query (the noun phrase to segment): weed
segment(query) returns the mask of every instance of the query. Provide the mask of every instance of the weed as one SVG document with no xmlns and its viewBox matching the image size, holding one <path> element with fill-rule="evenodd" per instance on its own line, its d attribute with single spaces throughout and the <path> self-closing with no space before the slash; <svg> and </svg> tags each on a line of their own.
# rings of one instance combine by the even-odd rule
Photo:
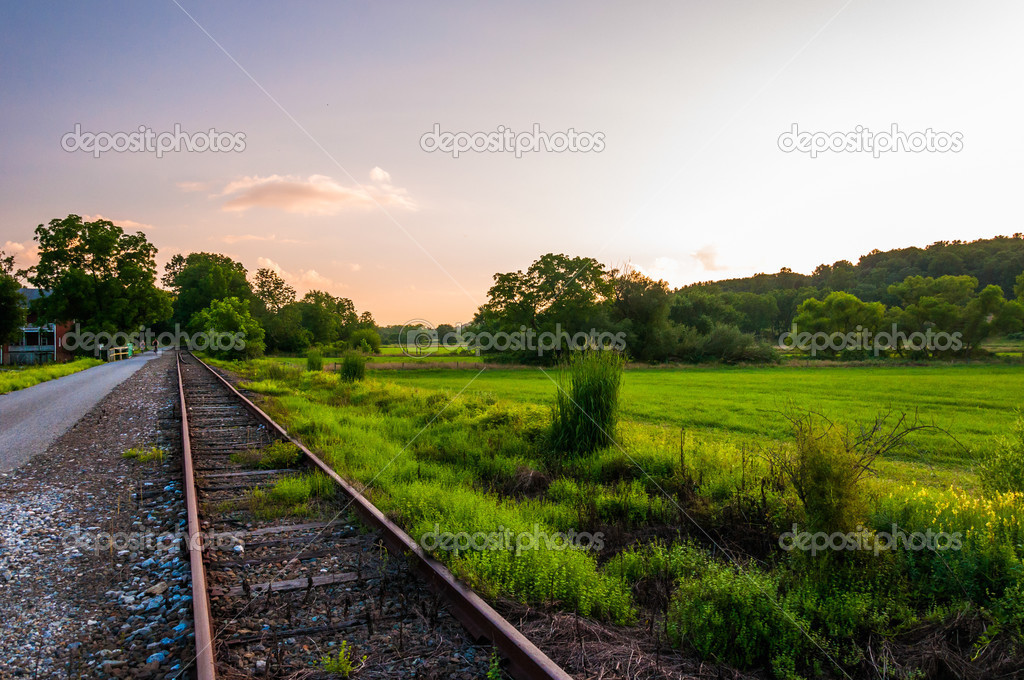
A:
<svg viewBox="0 0 1024 680">
<path fill-rule="evenodd" d="M 290 468 L 296 466 L 302 457 L 302 450 L 290 442 L 284 441 L 277 441 L 261 449 L 251 449 L 231 454 L 230 459 L 234 463 L 257 469 L 269 470 Z"/>
<path fill-rule="evenodd" d="M 349 353 L 344 356 L 341 368 L 341 378 L 346 382 L 354 382 L 363 380 L 365 375 L 365 367 L 366 361 L 365 357 L 354 353 Z"/>
<path fill-rule="evenodd" d="M 365 663 L 367 656 L 361 657 L 358 662 L 354 661 L 353 651 L 348 642 L 343 640 L 338 648 L 337 653 L 324 655 L 321 659 L 321 666 L 325 672 L 337 675 L 343 678 L 349 678 L 355 672 Z"/>
<path fill-rule="evenodd" d="M 319 349 L 313 348 L 307 352 L 306 359 L 306 370 L 312 372 L 318 372 L 323 370 L 323 356 Z"/>
<path fill-rule="evenodd" d="M 147 449 L 137 448 L 132 448 L 125 451 L 122 455 L 123 458 L 128 458 L 133 459 L 140 463 L 147 463 L 155 461 L 162 462 L 164 457 L 164 451 L 154 446 Z"/>
</svg>

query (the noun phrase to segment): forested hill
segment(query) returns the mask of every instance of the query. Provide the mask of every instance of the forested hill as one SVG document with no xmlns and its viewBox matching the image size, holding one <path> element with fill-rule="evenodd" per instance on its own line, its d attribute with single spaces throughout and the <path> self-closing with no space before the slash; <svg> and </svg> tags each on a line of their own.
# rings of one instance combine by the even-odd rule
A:
<svg viewBox="0 0 1024 680">
<path fill-rule="evenodd" d="M 897 304 L 898 300 L 887 291 L 889 285 L 901 282 L 909 276 L 969 275 L 978 279 L 980 289 L 990 284 L 999 285 L 1007 296 L 1012 295 L 1016 279 L 1024 269 L 1024 235 L 1018 233 L 1009 238 L 1004 236 L 967 242 L 959 241 L 939 241 L 925 248 L 914 247 L 884 251 L 875 250 L 859 258 L 857 265 L 844 260 L 831 265 L 821 264 L 809 275 L 796 273 L 786 268 L 775 274 L 758 274 L 751 277 L 699 283 L 693 286 L 713 288 L 721 292 L 740 292 L 765 293 L 773 290 L 812 287 L 819 289 L 850 292 L 865 301 L 880 301 L 888 305 Z"/>
</svg>

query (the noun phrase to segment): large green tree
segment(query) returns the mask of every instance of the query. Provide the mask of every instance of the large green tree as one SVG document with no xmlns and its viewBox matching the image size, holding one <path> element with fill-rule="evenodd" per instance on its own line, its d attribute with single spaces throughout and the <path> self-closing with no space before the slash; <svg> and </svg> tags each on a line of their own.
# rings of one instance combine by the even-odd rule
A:
<svg viewBox="0 0 1024 680">
<path fill-rule="evenodd" d="M 156 287 L 155 248 L 141 231 L 131 235 L 108 220 L 83 221 L 80 216 L 72 214 L 63 219 L 54 219 L 47 225 L 38 225 L 34 239 L 39 243 L 39 263 L 26 271 L 30 283 L 47 293 L 33 302 L 34 308 L 42 318 L 59 322 L 76 321 L 85 330 L 97 332 L 136 331 L 139 326 L 157 323 L 166 319 L 171 312 L 169 295 Z"/>
<path fill-rule="evenodd" d="M 224 255 L 202 252 L 183 255 L 175 254 L 165 267 L 165 275 L 161 281 L 175 293 L 173 317 L 175 323 L 186 326 L 197 312 L 207 308 L 213 301 L 233 297 L 248 302 L 255 298 L 247 278 L 247 271 L 243 265 Z"/>
<path fill-rule="evenodd" d="M 251 358 L 261 356 L 265 349 L 265 331 L 251 314 L 248 302 L 239 298 L 231 297 L 221 300 L 215 300 L 206 308 L 193 315 L 187 328 L 194 334 L 207 333 L 207 341 L 205 351 L 222 358 Z"/>
<path fill-rule="evenodd" d="M 537 260 L 524 272 L 520 271 L 494 275 L 494 283 L 488 292 L 488 301 L 479 309 L 478 320 L 497 320 L 502 328 L 518 329 L 521 325 L 536 330 L 550 330 L 557 323 L 564 329 L 580 328 L 603 317 L 601 306 L 614 295 L 614 272 L 609 272 L 596 259 L 548 253 Z"/>
<path fill-rule="evenodd" d="M 295 301 L 296 292 L 294 288 L 285 282 L 281 276 L 269 268 L 259 268 L 254 276 L 253 291 L 256 297 L 264 304 L 268 311 L 275 313 L 279 312 L 285 306 Z"/>
<path fill-rule="evenodd" d="M 14 272 L 14 256 L 8 256 L 0 249 L 0 345 L 15 341 L 20 335 L 20 330 L 26 321 L 25 298 L 20 291 L 21 286 Z"/>
</svg>

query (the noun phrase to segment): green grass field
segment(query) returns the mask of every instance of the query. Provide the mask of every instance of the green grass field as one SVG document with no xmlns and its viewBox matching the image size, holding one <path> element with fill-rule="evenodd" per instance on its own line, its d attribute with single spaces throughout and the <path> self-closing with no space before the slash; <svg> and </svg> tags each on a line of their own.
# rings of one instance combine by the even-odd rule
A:
<svg viewBox="0 0 1024 680">
<path fill-rule="evenodd" d="M 621 414 L 626 421 L 760 440 L 783 438 L 789 433 L 784 413 L 796 409 L 815 409 L 835 419 L 866 422 L 884 410 L 915 412 L 920 419 L 948 431 L 960 444 L 941 432 L 923 432 L 913 438 L 914 447 L 904 453 L 905 459 L 945 467 L 970 467 L 970 457 L 963 449 L 975 450 L 991 445 L 993 437 L 1009 432 L 1014 419 L 1013 409 L 1024 404 L 1024 368 L 978 365 L 970 366 L 900 367 L 807 367 L 642 369 L 624 372 Z M 556 372 L 550 369 L 536 370 L 467 369 L 389 373 L 385 379 L 404 386 L 490 396 L 545 406 L 551 404 Z"/>
<path fill-rule="evenodd" d="M 51 364 L 26 368 L 6 369 L 0 372 L 0 394 L 27 388 L 37 384 L 65 376 L 99 365 L 102 361 L 90 358 L 85 358 L 62 364 Z"/>
</svg>

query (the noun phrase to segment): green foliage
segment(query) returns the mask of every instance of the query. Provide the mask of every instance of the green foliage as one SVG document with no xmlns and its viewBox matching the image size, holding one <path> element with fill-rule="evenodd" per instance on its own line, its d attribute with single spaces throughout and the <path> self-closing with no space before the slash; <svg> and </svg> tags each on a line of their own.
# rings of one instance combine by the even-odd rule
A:
<svg viewBox="0 0 1024 680">
<path fill-rule="evenodd" d="M 744 569 L 708 562 L 698 573 L 680 579 L 668 611 L 667 628 L 672 643 L 690 647 L 703 657 L 747 668 L 770 666 L 776 678 L 799 678 L 799 667 L 809 665 L 816 655 L 817 649 L 807 621 L 781 598 L 776 579 L 752 567 Z"/>
<path fill-rule="evenodd" d="M 337 649 L 336 654 L 328 654 L 321 657 L 321 666 L 324 671 L 328 673 L 337 675 L 343 678 L 349 678 L 368 658 L 364 655 L 358 662 L 354 662 L 353 651 L 348 642 L 343 640 Z"/>
<path fill-rule="evenodd" d="M 231 454 L 230 458 L 232 462 L 256 469 L 284 469 L 296 466 L 302 458 L 302 451 L 296 446 L 290 442 L 282 441 L 277 441 L 260 449 L 251 449 Z"/>
<path fill-rule="evenodd" d="M 610 351 L 586 351 L 573 354 L 561 365 L 552 420 L 551 441 L 553 448 L 558 451 L 588 455 L 598 448 L 612 444 L 617 418 L 619 393 L 622 379 L 623 361 L 622 356 Z"/>
<path fill-rule="evenodd" d="M 493 649 L 489 661 L 488 670 L 486 676 L 487 680 L 501 680 L 502 676 L 500 662 L 500 657 L 499 657 L 496 649 Z"/>
<path fill-rule="evenodd" d="M 179 254 L 174 255 L 165 267 L 165 274 L 162 279 L 163 283 L 175 293 L 173 321 L 182 326 L 188 325 L 197 314 L 211 306 L 214 301 L 235 298 L 245 302 L 247 306 L 253 295 L 247 277 L 247 271 L 243 265 L 224 255 L 201 252 L 190 254 L 186 257 Z"/>
<path fill-rule="evenodd" d="M 137 448 L 131 448 L 122 453 L 122 457 L 125 458 L 133 459 L 140 463 L 146 463 L 155 461 L 162 462 L 164 457 L 164 451 L 154 446 L 147 449 Z"/>
<path fill-rule="evenodd" d="M 37 384 L 68 375 L 102 364 L 102 361 L 91 358 L 85 358 L 62 364 L 51 364 L 26 368 L 10 369 L 0 372 L 0 394 L 27 388 Z"/>
<path fill-rule="evenodd" d="M 870 462 L 843 430 L 816 413 L 811 412 L 791 418 L 793 444 L 767 450 L 767 455 L 772 465 L 787 478 L 794 488 L 803 505 L 807 524 L 811 531 L 850 531 L 863 520 L 866 512 L 866 499 L 860 481 Z"/>
<path fill-rule="evenodd" d="M 363 328 L 353 331 L 348 338 L 348 342 L 351 347 L 367 353 L 379 353 L 381 345 L 381 340 L 377 331 L 371 328 Z"/>
<path fill-rule="evenodd" d="M 319 349 L 313 348 L 308 351 L 306 357 L 307 360 L 306 365 L 306 370 L 317 372 L 323 370 L 323 357 Z"/>
<path fill-rule="evenodd" d="M 1011 491 L 1024 492 L 1024 411 L 1017 409 L 1013 433 L 1010 437 L 1001 438 L 996 448 L 985 451 L 978 469 L 978 473 L 983 486 L 989 492 L 1006 492 Z"/>
<path fill-rule="evenodd" d="M 284 307 L 294 302 L 296 293 L 294 288 L 287 284 L 281 276 L 269 268 L 259 268 L 255 275 L 253 289 L 254 296 L 261 301 L 269 312 L 277 313 Z"/>
<path fill-rule="evenodd" d="M 6 256 L 4 252 L 0 249 L 0 345 L 16 341 L 21 336 L 21 328 L 26 322 L 26 301 L 20 290 L 21 286 L 14 274 L 14 256 Z"/>
<path fill-rule="evenodd" d="M 35 229 L 35 239 L 39 245 L 39 262 L 27 270 L 28 280 L 36 287 L 50 292 L 32 303 L 40 318 L 56 322 L 75 321 L 84 331 L 97 332 L 135 331 L 138 327 L 166 320 L 171 308 L 169 295 L 156 287 L 155 248 L 142 232 L 128 234 L 108 220 L 85 222 L 77 215 L 70 215 L 63 220 L 55 219 Z"/>
<path fill-rule="evenodd" d="M 346 382 L 354 382 L 363 380 L 365 376 L 365 368 L 366 360 L 363 356 L 353 353 L 348 353 L 343 357 L 342 364 L 340 371 L 341 378 Z"/>
<path fill-rule="evenodd" d="M 319 472 L 285 477 L 278 480 L 268 489 L 253 489 L 249 495 L 249 508 L 254 515 L 262 519 L 271 519 L 287 515 L 299 516 L 308 515 L 313 511 L 309 501 L 327 499 L 333 496 L 335 489 L 334 482 L 328 477 Z"/>
<path fill-rule="evenodd" d="M 221 359 L 250 358 L 261 356 L 265 350 L 264 337 L 264 330 L 249 312 L 248 303 L 241 299 L 232 297 L 211 302 L 209 307 L 200 311 L 193 316 L 189 324 L 189 330 L 193 333 L 209 333 L 209 346 L 205 351 L 214 356 Z"/>
</svg>

